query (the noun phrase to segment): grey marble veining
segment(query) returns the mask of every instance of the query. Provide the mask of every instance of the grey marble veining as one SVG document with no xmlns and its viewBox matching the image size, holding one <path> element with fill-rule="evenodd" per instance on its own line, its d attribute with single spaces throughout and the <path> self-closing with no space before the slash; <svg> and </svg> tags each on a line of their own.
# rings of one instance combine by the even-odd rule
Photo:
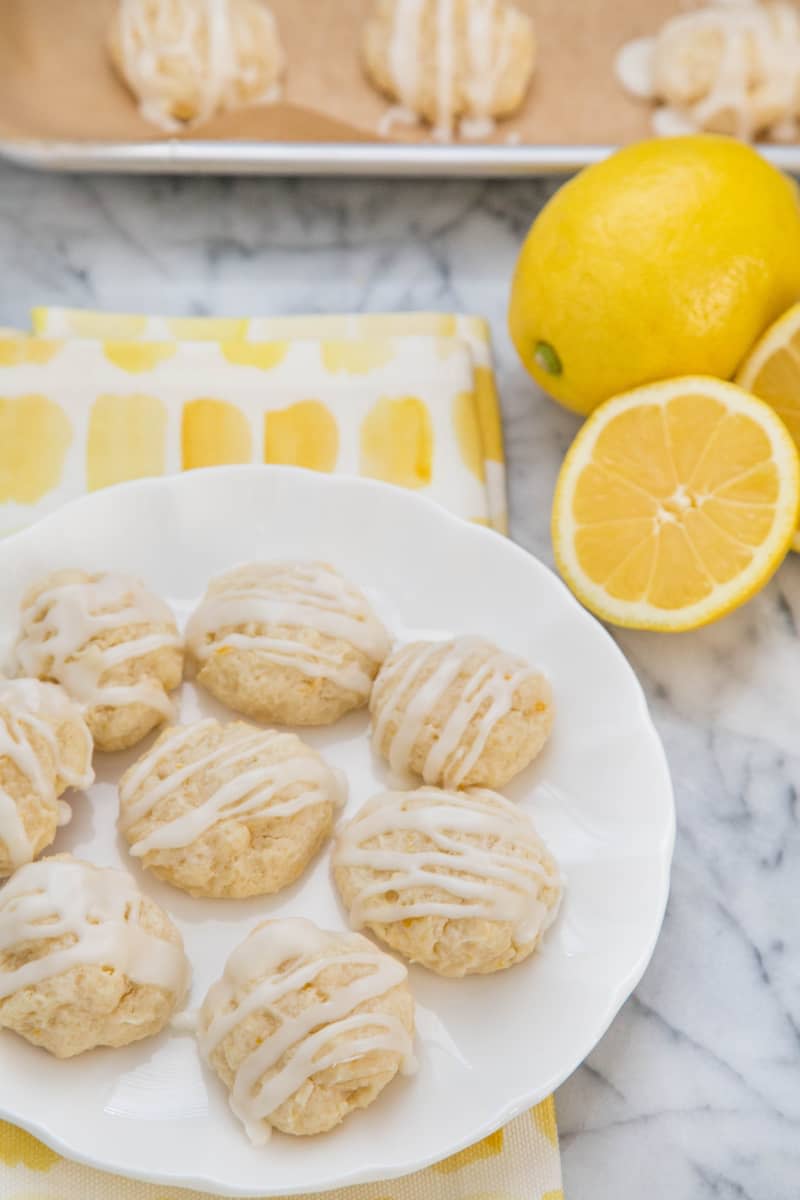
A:
<svg viewBox="0 0 800 1200">
<path fill-rule="evenodd" d="M 576 1200 L 798 1200 L 800 1185 L 800 577 L 800 555 L 786 564 L 768 589 L 749 606 L 711 629 L 674 637 L 621 633 L 618 641 L 641 677 L 666 745 L 676 785 L 679 829 L 670 905 L 662 937 L 646 977 L 591 1057 L 558 1094 L 566 1197 Z M 537 393 L 517 363 L 505 330 L 506 291 L 518 244 L 555 182 L 362 182 L 46 177 L 2 167 L 0 171 L 0 324 L 24 324 L 29 306 L 43 302 L 179 314 L 336 311 L 430 308 L 482 312 L 493 322 L 505 419 L 514 537 L 549 562 L 549 513 L 554 477 L 577 422 Z"/>
</svg>

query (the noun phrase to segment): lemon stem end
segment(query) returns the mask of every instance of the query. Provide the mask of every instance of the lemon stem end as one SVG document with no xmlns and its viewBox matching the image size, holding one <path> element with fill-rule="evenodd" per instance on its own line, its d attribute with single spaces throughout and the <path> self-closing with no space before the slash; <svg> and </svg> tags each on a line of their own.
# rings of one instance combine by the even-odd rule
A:
<svg viewBox="0 0 800 1200">
<path fill-rule="evenodd" d="M 548 374 L 556 376 L 561 375 L 563 371 L 562 363 L 556 351 L 549 343 L 542 341 L 537 341 L 534 351 L 534 358 L 538 366 L 540 367 Z"/>
</svg>

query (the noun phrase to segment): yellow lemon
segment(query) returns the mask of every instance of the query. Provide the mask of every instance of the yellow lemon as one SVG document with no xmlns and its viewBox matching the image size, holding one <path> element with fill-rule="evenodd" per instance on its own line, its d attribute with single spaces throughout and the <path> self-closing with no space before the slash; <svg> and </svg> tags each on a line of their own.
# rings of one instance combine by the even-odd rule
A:
<svg viewBox="0 0 800 1200">
<path fill-rule="evenodd" d="M 686 630 L 709 623 L 743 603 L 766 583 L 787 553 L 796 525 L 800 503 L 800 459 L 785 426 L 769 406 L 732 384 L 704 377 L 685 377 L 633 390 L 602 405 L 581 429 L 564 462 L 557 485 L 553 513 L 553 543 L 560 572 L 577 597 L 601 618 L 623 626 L 668 631 Z"/>
<path fill-rule="evenodd" d="M 800 304 L 794 306 L 767 330 L 740 368 L 736 378 L 737 383 L 768 403 L 784 421 L 796 444 L 800 449 Z M 794 538 L 794 549 L 800 550 L 800 532 Z"/>
<path fill-rule="evenodd" d="M 657 139 L 630 146 L 589 167 L 559 190 L 536 219 L 521 252 L 513 281 L 509 317 L 511 335 L 525 366 L 543 388 L 566 407 L 586 415 L 604 400 L 641 384 L 685 374 L 706 374 L 729 379 L 763 330 L 800 296 L 800 212 L 795 184 L 742 143 L 715 135 Z"/>
</svg>

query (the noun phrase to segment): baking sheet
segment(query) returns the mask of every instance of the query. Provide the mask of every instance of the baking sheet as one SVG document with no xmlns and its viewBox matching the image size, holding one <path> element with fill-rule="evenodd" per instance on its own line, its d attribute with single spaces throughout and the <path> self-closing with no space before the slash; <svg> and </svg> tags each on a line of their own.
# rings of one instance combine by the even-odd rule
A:
<svg viewBox="0 0 800 1200">
<path fill-rule="evenodd" d="M 522 111 L 513 119 L 500 123 L 491 143 L 436 146 L 424 131 L 397 130 L 391 139 L 378 139 L 377 127 L 388 103 L 365 80 L 359 58 L 359 35 L 373 0 L 270 0 L 281 30 L 289 65 L 283 103 L 221 115 L 180 138 L 167 138 L 140 117 L 133 99 L 111 69 L 104 41 L 117 0 L 0 0 L 0 139 L 11 156 L 34 165 L 77 169 L 160 170 L 361 174 L 365 173 L 512 174 L 579 167 L 616 145 L 650 134 L 649 107 L 628 97 L 615 79 L 612 62 L 619 47 L 632 37 L 655 31 L 663 20 L 678 11 L 698 6 L 688 0 L 515 0 L 535 18 L 540 55 L 532 87 Z M 800 147 L 774 147 L 770 153 L 786 167 L 800 165 Z"/>
<path fill-rule="evenodd" d="M 140 117 L 132 97 L 118 81 L 106 53 L 105 38 L 117 0 L 1 0 L 0 11 L 0 135 L 6 139 L 128 141 L 156 139 L 160 133 Z M 659 22 L 677 8 L 675 0 L 556 0 L 516 0 L 534 17 L 539 41 L 539 61 L 530 93 L 520 115 L 499 125 L 495 140 L 518 135 L 528 144 L 552 145 L 625 141 L 648 133 L 647 107 L 629 99 L 612 76 L 615 51 L 628 38 L 658 27 Z M 359 35 L 373 0 L 270 0 L 287 51 L 288 69 L 284 103 L 224 114 L 188 135 L 205 140 L 250 139 L 321 142 L 373 138 L 388 103 L 365 80 L 359 58 Z M 397 139 L 416 141 L 425 133 L 396 130 Z"/>
</svg>

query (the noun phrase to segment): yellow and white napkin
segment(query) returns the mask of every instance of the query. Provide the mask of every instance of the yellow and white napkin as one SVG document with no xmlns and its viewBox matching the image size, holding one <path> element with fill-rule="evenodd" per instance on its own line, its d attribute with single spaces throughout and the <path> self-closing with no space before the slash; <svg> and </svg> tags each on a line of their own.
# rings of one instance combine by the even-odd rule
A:
<svg viewBox="0 0 800 1200">
<path fill-rule="evenodd" d="M 23 527 L 73 496 L 124 480 L 220 463 L 277 462 L 378 478 L 425 493 L 461 516 L 506 531 L 506 513 L 502 434 L 488 326 L 479 317 L 445 314 L 267 318 L 245 320 L 128 316 L 59 309 L 36 309 L 32 335 L 0 333 L 0 535 Z M 338 1200 L 563 1200 L 554 1102 L 549 1098 L 490 1137 L 434 1167 L 379 1187 L 364 1185 L 327 1194 Z M 201 1200 L 200 1194 L 125 1180 L 65 1160 L 22 1131 L 0 1121 L 0 1200 Z"/>
<path fill-rule="evenodd" d="M 507 522 L 501 425 L 487 324 L 480 318 L 442 314 L 269 318 L 248 320 L 134 317 L 40 308 L 34 314 L 35 338 L 11 337 L 0 340 L 0 506 L 0 533 L 17 528 L 78 493 L 125 479 L 220 463 L 277 462 L 369 476 L 418 490 L 462 516 L 505 532 Z M 51 447 L 47 462 L 31 462 L 43 440 Z M 12 464 L 12 444 L 29 448 L 27 458 Z"/>
<path fill-rule="evenodd" d="M 476 1145 L 434 1166 L 404 1178 L 374 1185 L 360 1185 L 325 1193 L 316 1200 L 563 1200 L 559 1155 L 553 1100 L 549 1099 Z M 23 1131 L 0 1121 L 0 1200 L 215 1200 L 198 1192 L 137 1182 L 97 1171 L 62 1158 Z"/>
</svg>

